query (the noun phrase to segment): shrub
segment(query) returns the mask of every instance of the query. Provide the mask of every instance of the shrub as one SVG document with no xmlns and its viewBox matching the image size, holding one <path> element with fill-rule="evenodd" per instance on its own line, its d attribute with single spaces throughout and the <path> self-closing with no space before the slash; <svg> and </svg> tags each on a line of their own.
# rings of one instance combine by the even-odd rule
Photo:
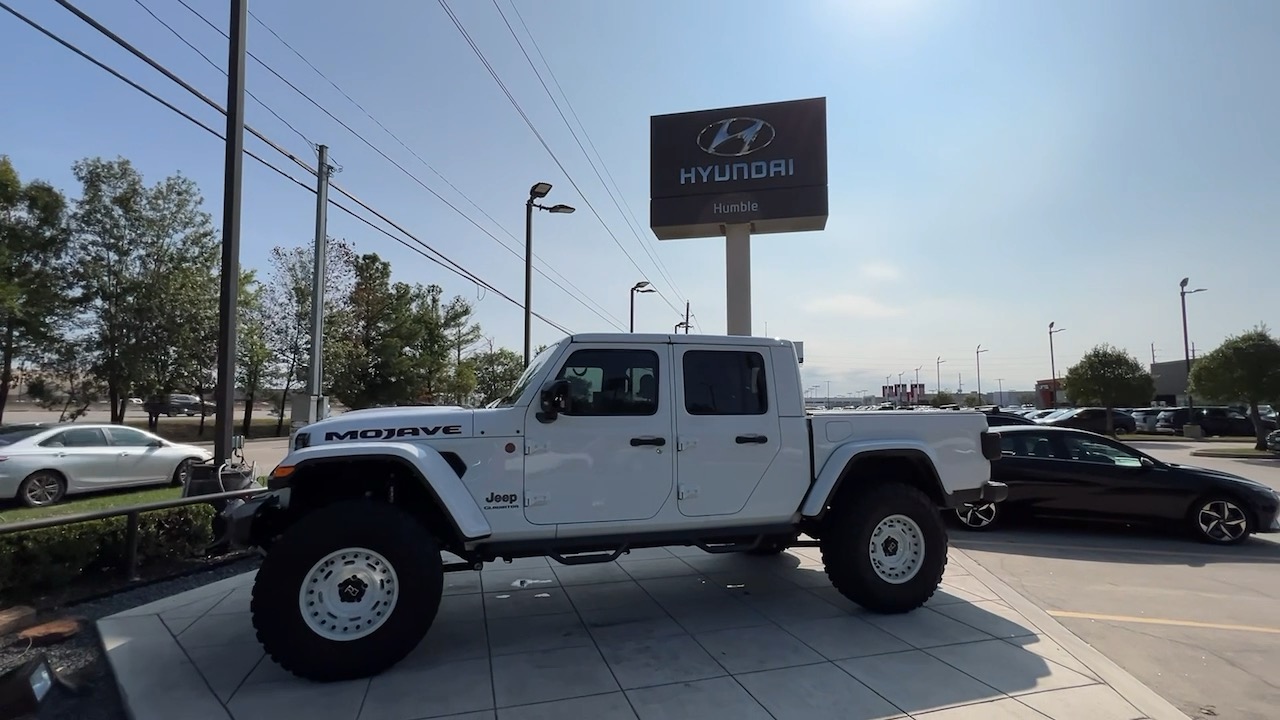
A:
<svg viewBox="0 0 1280 720">
<path fill-rule="evenodd" d="M 127 517 L 121 516 L 0 536 L 0 595 L 23 594 L 51 589 L 71 582 L 85 575 L 121 571 L 126 562 Z M 201 504 L 142 513 L 139 518 L 138 549 L 139 568 L 158 560 L 182 560 L 198 555 L 212 540 L 212 522 L 215 512 L 212 506 Z"/>
</svg>

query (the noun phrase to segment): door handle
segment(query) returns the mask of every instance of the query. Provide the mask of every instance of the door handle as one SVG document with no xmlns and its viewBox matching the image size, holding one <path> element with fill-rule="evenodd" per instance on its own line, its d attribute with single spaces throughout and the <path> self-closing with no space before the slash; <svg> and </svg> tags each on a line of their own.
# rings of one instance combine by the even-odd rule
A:
<svg viewBox="0 0 1280 720">
<path fill-rule="evenodd" d="M 666 445 L 666 439 L 662 437 L 636 437 L 630 439 L 630 445 L 633 447 L 646 446 L 655 446 L 660 447 Z"/>
<path fill-rule="evenodd" d="M 766 444 L 768 440 L 767 436 L 754 434 L 750 435 L 740 435 L 735 438 L 735 442 L 738 444 Z"/>
<path fill-rule="evenodd" d="M 130 455 L 130 453 L 128 452 L 120 452 L 119 455 L 121 457 L 126 457 Z"/>
</svg>

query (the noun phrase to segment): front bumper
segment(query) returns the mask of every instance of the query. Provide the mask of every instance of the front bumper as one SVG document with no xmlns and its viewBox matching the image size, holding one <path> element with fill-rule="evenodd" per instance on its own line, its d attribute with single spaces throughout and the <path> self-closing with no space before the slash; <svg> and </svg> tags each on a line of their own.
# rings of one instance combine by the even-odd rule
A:
<svg viewBox="0 0 1280 720">
<path fill-rule="evenodd" d="M 261 533 L 255 534 L 255 525 L 260 519 L 263 513 L 285 508 L 288 503 L 288 490 L 282 490 L 257 496 L 225 512 L 223 517 L 226 523 L 227 541 L 236 549 L 248 549 L 261 546 Z"/>
</svg>

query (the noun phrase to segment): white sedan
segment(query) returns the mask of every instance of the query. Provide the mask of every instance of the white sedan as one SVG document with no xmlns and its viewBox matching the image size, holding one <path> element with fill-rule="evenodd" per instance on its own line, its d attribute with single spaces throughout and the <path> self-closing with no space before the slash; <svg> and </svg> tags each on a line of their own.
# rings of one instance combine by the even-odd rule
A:
<svg viewBox="0 0 1280 720">
<path fill-rule="evenodd" d="M 0 499 L 13 498 L 30 507 L 51 505 L 72 494 L 156 484 L 182 485 L 187 480 L 192 463 L 209 460 L 213 453 L 198 446 L 173 443 L 148 432 L 125 426 L 105 424 L 66 423 L 0 426 Z"/>
</svg>

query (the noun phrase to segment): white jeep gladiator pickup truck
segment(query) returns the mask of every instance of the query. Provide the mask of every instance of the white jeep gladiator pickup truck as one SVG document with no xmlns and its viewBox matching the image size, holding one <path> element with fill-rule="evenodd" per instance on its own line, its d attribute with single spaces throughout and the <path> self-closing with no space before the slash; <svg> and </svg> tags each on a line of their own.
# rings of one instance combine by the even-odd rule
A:
<svg viewBox="0 0 1280 720">
<path fill-rule="evenodd" d="M 685 545 L 711 552 L 775 553 L 801 543 L 819 546 L 831 584 L 844 596 L 872 611 L 899 614 L 921 606 L 935 592 L 947 561 L 948 541 L 940 509 L 1005 499 L 1007 487 L 990 481 L 991 462 L 1000 456 L 999 441 L 980 412 L 805 413 L 797 348 L 789 341 L 764 338 L 679 335 L 601 334 L 570 336 L 536 356 L 506 398 L 489 408 L 403 407 L 351 411 L 305 427 L 294 435 L 292 451 L 270 475 L 268 492 L 232 510 L 227 522 L 233 544 L 266 552 L 253 588 L 252 614 L 259 641 L 279 665 L 302 677 L 324 682 L 368 676 L 394 665 L 422 641 L 438 612 L 445 571 L 476 569 L 498 559 L 544 556 L 566 565 L 613 561 L 634 548 Z M 463 561 L 447 562 L 441 550 Z"/>
</svg>

